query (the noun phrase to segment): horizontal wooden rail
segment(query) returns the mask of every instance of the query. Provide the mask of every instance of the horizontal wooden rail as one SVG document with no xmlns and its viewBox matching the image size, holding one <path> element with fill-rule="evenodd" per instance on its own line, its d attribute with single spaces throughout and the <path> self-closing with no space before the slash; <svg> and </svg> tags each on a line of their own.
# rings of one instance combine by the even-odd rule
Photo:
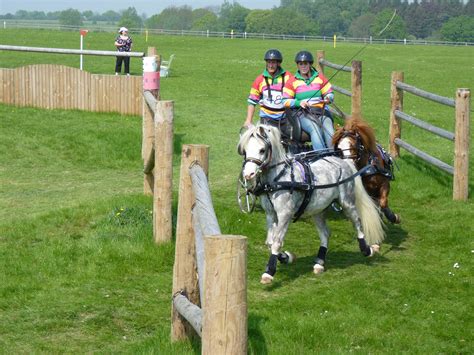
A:
<svg viewBox="0 0 474 355">
<path fill-rule="evenodd" d="M 144 91 L 143 94 L 144 99 L 147 104 L 149 108 L 153 113 L 154 115 L 156 112 L 157 100 L 155 96 L 149 91 Z"/>
<path fill-rule="evenodd" d="M 319 62 L 321 64 L 337 70 L 341 70 L 347 72 L 351 72 L 352 68 L 350 67 L 338 64 L 332 63 L 324 59 L 320 59 Z"/>
<path fill-rule="evenodd" d="M 395 138 L 394 143 L 399 146 L 403 148 L 416 156 L 441 169 L 452 175 L 454 174 L 454 168 L 448 164 L 426 153 L 407 143 L 399 138 Z"/>
<path fill-rule="evenodd" d="M 4 45 L 0 45 L 0 50 L 16 51 L 31 52 L 38 52 L 60 54 L 68 54 L 85 55 L 108 56 L 134 57 L 143 57 L 145 53 L 141 52 L 125 52 L 111 51 L 89 50 L 84 50 L 68 49 L 56 48 L 34 47 L 18 46 Z"/>
<path fill-rule="evenodd" d="M 396 117 L 404 120 L 411 123 L 416 126 L 420 128 L 424 129 L 441 137 L 449 140 L 454 141 L 455 137 L 454 133 L 448 131 L 427 123 L 426 122 L 409 115 L 399 110 L 394 111 Z"/>
<path fill-rule="evenodd" d="M 335 116 L 339 117 L 343 119 L 345 119 L 350 116 L 350 115 L 342 111 L 339 111 L 335 109 L 331 106 L 329 106 L 329 110 L 332 115 Z"/>
<path fill-rule="evenodd" d="M 196 162 L 190 166 L 189 173 L 191 178 L 195 202 L 192 212 L 195 237 L 195 244 L 199 286 L 201 300 L 201 304 L 203 304 L 204 286 L 204 235 L 220 235 L 221 232 L 213 206 L 211 195 L 206 175 L 202 167 Z"/>
<path fill-rule="evenodd" d="M 455 107 L 455 100 L 438 95 L 434 94 L 399 81 L 396 81 L 396 87 L 403 90 L 420 97 L 442 104 L 453 107 Z"/>
<path fill-rule="evenodd" d="M 189 299 L 182 294 L 178 293 L 173 296 L 173 305 L 180 315 L 186 319 L 200 337 L 202 337 L 202 312 L 201 308 L 192 303 Z"/>
<path fill-rule="evenodd" d="M 350 91 L 338 86 L 334 85 L 332 85 L 332 88 L 336 91 L 340 93 L 349 97 L 352 97 L 352 93 Z"/>
</svg>

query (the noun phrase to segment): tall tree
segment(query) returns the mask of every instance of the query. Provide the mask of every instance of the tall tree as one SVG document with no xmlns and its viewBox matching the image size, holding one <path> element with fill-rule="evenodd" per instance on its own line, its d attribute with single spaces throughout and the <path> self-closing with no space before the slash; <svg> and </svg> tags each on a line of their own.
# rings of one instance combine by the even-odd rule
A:
<svg viewBox="0 0 474 355">
<path fill-rule="evenodd" d="M 242 6 L 237 2 L 230 3 L 226 0 L 221 6 L 219 14 L 219 19 L 220 29 L 224 31 L 229 31 L 244 32 L 246 27 L 245 20 L 250 11 L 250 10 Z"/>
<path fill-rule="evenodd" d="M 191 30 L 199 30 L 203 31 L 207 30 L 212 31 L 218 31 L 218 17 L 214 12 L 209 9 L 195 9 L 192 13 L 192 25 Z"/>
<path fill-rule="evenodd" d="M 134 7 L 130 7 L 123 11 L 120 19 L 118 25 L 126 27 L 130 29 L 131 28 L 139 28 L 142 26 L 143 22 L 141 18 L 137 13 L 136 9 Z"/>
<path fill-rule="evenodd" d="M 452 18 L 445 23 L 442 27 L 440 31 L 444 40 L 458 42 L 474 42 L 474 17 L 464 15 L 462 16 Z"/>
<path fill-rule="evenodd" d="M 77 10 L 71 8 L 60 12 L 59 18 L 59 22 L 61 25 L 68 26 L 80 26 L 83 24 L 82 19 L 81 13 Z"/>
<path fill-rule="evenodd" d="M 376 16 L 371 13 L 366 13 L 353 20 L 349 28 L 348 33 L 349 36 L 357 38 L 365 38 L 369 37 L 372 33 L 371 32 L 371 27 L 375 20 Z"/>
<path fill-rule="evenodd" d="M 187 30 L 191 29 L 193 21 L 193 12 L 190 6 L 184 6 L 178 7 L 172 6 L 165 9 L 158 15 L 151 16 L 146 22 L 148 28 L 155 28 L 175 30 Z"/>
<path fill-rule="evenodd" d="M 377 14 L 374 23 L 371 28 L 371 32 L 375 38 L 398 39 L 403 39 L 407 37 L 406 26 L 404 20 L 400 16 L 396 15 L 388 27 L 386 27 L 393 15 L 394 11 L 391 9 L 387 9 Z M 384 29 L 383 33 L 379 33 Z"/>
</svg>

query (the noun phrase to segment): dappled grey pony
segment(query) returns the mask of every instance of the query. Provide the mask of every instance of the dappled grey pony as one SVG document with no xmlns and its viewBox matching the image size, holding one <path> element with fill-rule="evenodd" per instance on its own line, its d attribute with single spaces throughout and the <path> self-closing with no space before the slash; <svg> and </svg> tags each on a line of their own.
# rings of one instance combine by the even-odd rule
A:
<svg viewBox="0 0 474 355">
<path fill-rule="evenodd" d="M 313 269 L 316 274 L 323 272 L 330 234 L 324 216 L 324 211 L 334 201 L 338 201 L 347 216 L 352 222 L 356 230 L 360 249 L 365 256 L 370 256 L 379 251 L 379 245 L 384 237 L 383 225 L 377 208 L 372 200 L 367 194 L 352 162 L 333 156 L 324 156 L 311 162 L 307 165 L 285 152 L 278 129 L 267 125 L 256 125 L 242 134 L 238 147 L 238 153 L 244 156 L 243 176 L 254 193 L 260 195 L 262 205 L 266 213 L 267 229 L 266 243 L 271 253 L 267 267 L 260 281 L 265 284 L 271 283 L 276 272 L 277 260 L 283 263 L 290 263 L 294 257 L 288 252 L 281 252 L 286 232 L 293 217 L 302 213 L 301 206 L 306 204 L 304 214 L 312 215 L 320 237 L 320 246 Z"/>
</svg>

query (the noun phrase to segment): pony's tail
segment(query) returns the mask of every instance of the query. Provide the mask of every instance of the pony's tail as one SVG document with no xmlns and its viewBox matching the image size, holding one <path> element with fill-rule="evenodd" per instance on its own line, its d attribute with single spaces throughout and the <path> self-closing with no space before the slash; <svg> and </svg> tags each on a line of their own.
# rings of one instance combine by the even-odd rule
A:
<svg viewBox="0 0 474 355">
<path fill-rule="evenodd" d="M 384 240 L 385 236 L 384 224 L 380 214 L 379 209 L 366 191 L 362 183 L 360 175 L 355 178 L 355 185 L 356 207 L 361 219 L 362 227 L 368 245 L 379 244 Z M 357 171 L 355 167 L 351 162 L 354 172 Z"/>
</svg>

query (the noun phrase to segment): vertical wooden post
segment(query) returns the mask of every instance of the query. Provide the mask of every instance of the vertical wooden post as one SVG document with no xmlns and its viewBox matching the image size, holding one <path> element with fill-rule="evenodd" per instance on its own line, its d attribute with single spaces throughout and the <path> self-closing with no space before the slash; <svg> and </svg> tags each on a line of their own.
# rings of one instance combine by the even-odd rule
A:
<svg viewBox="0 0 474 355">
<path fill-rule="evenodd" d="M 316 67 L 317 71 L 324 74 L 324 65 L 322 64 L 320 64 L 320 59 L 324 59 L 325 57 L 325 51 L 321 50 L 318 50 L 316 54 Z"/>
<path fill-rule="evenodd" d="M 155 157 L 154 180 L 153 189 L 154 193 L 153 198 L 153 223 L 154 239 L 156 243 L 171 241 L 172 235 L 172 189 L 173 127 L 173 101 L 158 101 L 154 120 L 155 128 Z"/>
<path fill-rule="evenodd" d="M 143 122 L 142 127 L 142 159 L 145 160 L 149 157 L 153 148 L 154 140 L 154 131 L 153 112 L 148 106 L 145 100 L 143 98 L 142 111 Z M 147 174 L 144 174 L 144 195 L 153 195 L 153 183 L 154 178 L 153 171 Z M 148 56 L 156 56 L 156 49 L 153 47 L 148 47 Z M 158 101 L 159 98 L 159 90 L 149 90 Z M 158 72 L 159 70 L 159 62 L 158 64 Z"/>
<path fill-rule="evenodd" d="M 205 293 L 203 309 L 202 354 L 247 354 L 247 290 L 246 279 L 247 239 L 242 236 L 220 235 L 222 236 L 205 236 Z"/>
<path fill-rule="evenodd" d="M 209 146 L 201 145 L 184 145 L 182 148 L 180 172 L 179 193 L 176 235 L 175 258 L 173 273 L 173 284 L 172 291 L 173 295 L 177 292 L 184 291 L 191 302 L 197 305 L 199 304 L 199 292 L 196 265 L 194 232 L 191 211 L 195 202 L 189 168 L 193 162 L 197 161 L 207 174 L 208 166 Z M 186 322 L 172 306 L 172 313 L 171 336 L 172 342 L 193 336 L 195 333 L 191 326 Z"/>
<path fill-rule="evenodd" d="M 352 117 L 362 118 L 362 106 L 361 108 L 362 100 L 362 65 L 361 61 L 352 61 L 351 80 L 351 94 L 352 92 L 351 101 L 351 113 Z"/>
<path fill-rule="evenodd" d="M 466 201 L 468 198 L 468 188 L 469 182 L 468 178 L 469 168 L 469 157 L 470 123 L 470 89 L 459 88 L 456 93 L 455 106 L 456 119 L 455 126 L 455 147 L 454 168 L 453 191 L 453 199 Z"/>
<path fill-rule="evenodd" d="M 394 143 L 395 138 L 401 138 L 401 120 L 395 116 L 395 110 L 403 111 L 403 90 L 396 88 L 396 82 L 399 81 L 403 82 L 404 78 L 404 72 L 392 72 L 391 85 L 391 99 L 390 122 L 389 132 L 390 138 L 390 154 L 395 158 L 399 156 L 399 146 Z"/>
</svg>

